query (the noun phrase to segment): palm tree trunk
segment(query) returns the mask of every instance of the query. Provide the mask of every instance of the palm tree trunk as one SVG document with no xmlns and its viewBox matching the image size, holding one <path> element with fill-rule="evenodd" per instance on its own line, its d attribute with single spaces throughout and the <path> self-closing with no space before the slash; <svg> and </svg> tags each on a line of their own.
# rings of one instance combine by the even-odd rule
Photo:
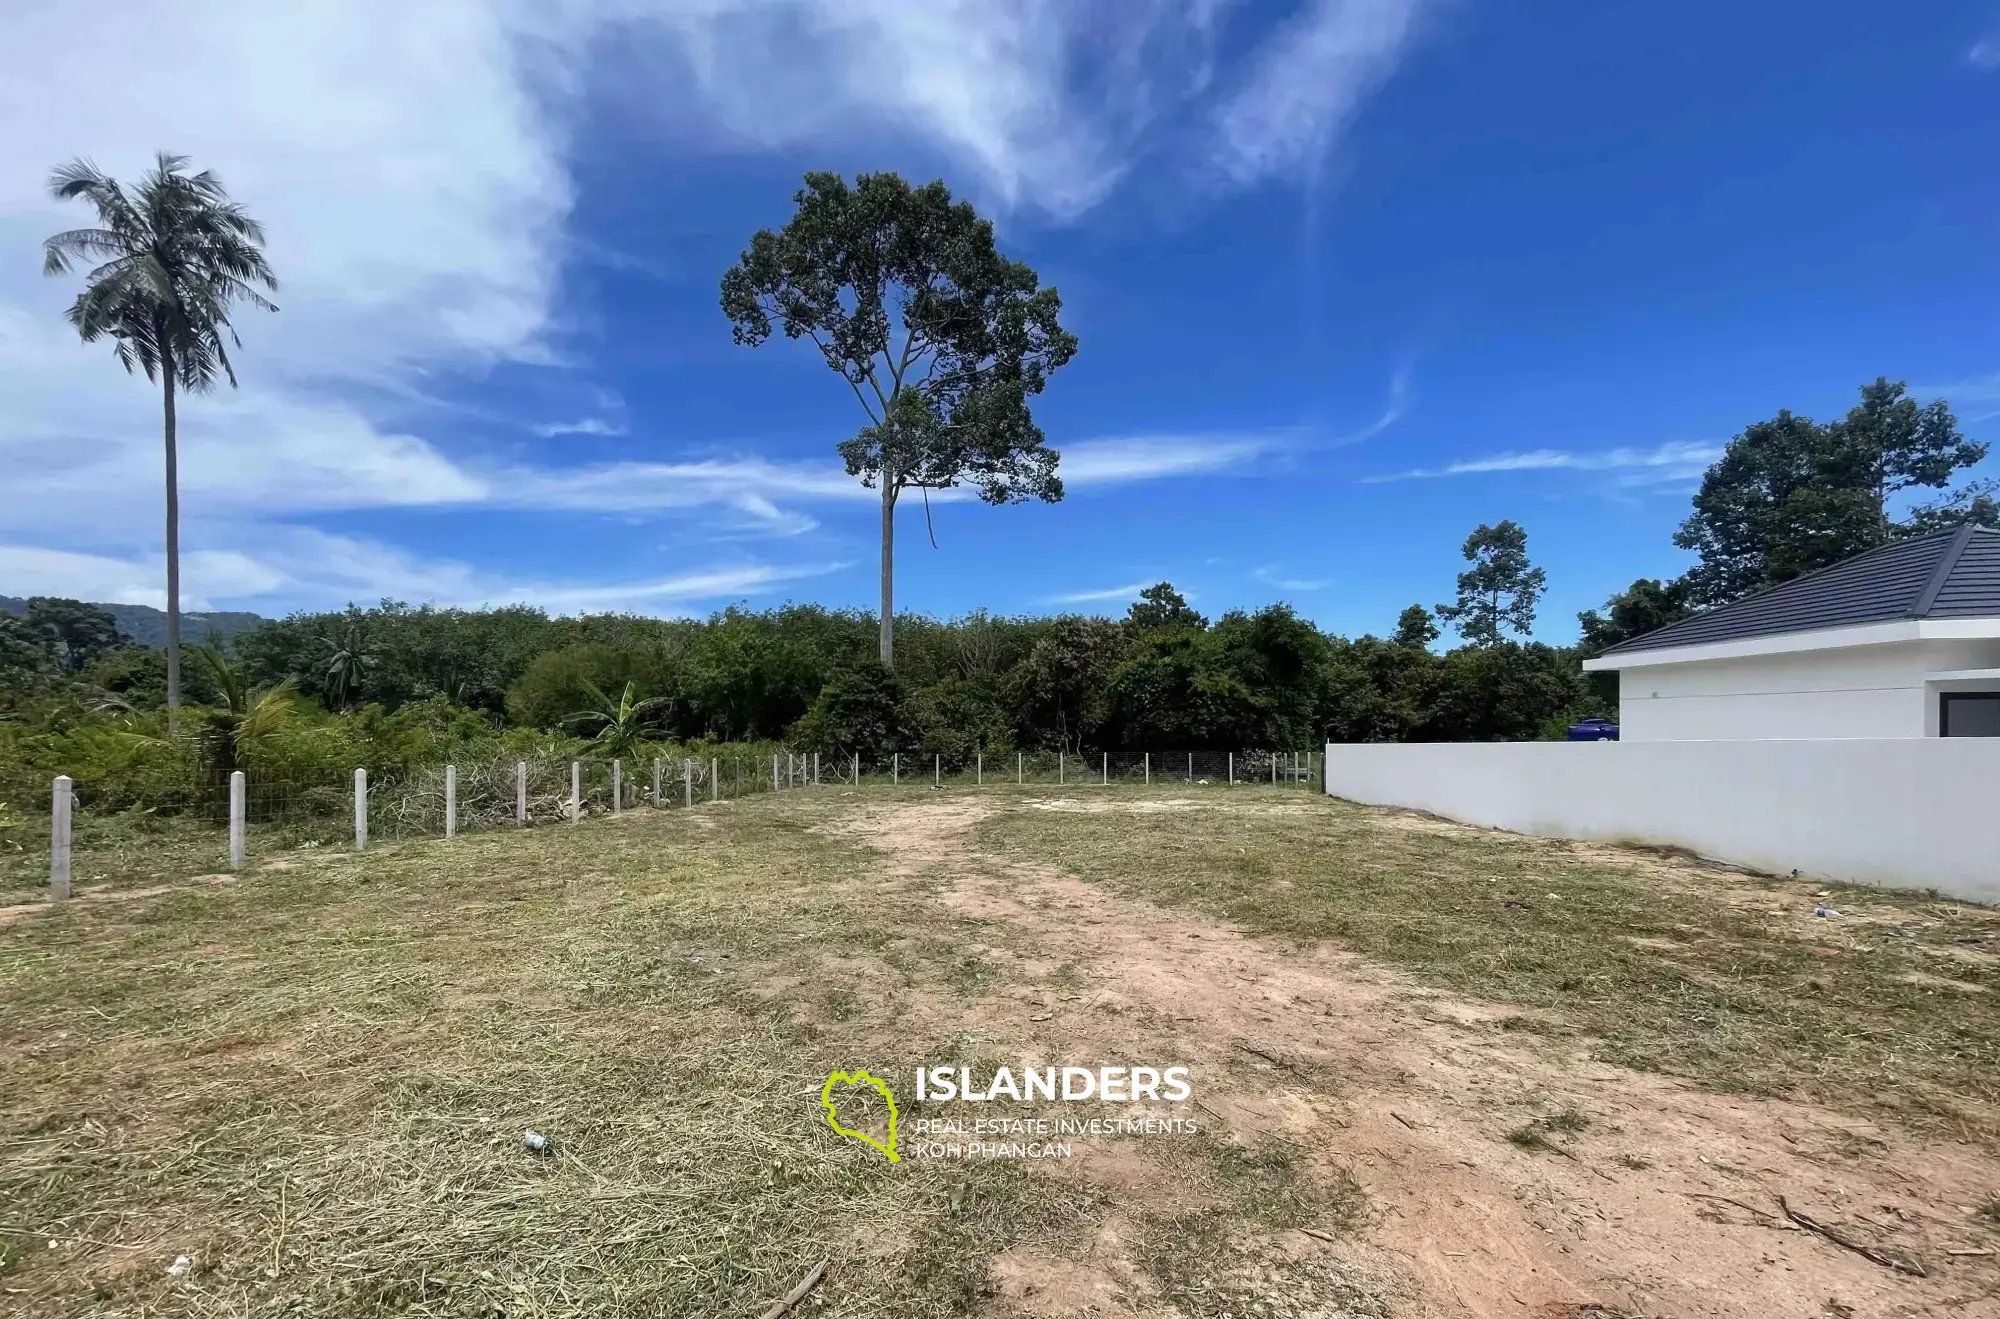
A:
<svg viewBox="0 0 2000 1319">
<path fill-rule="evenodd" d="M 881 476 L 881 550 L 879 644 L 880 661 L 885 668 L 893 669 L 893 520 L 896 484 L 892 474 L 885 469 Z"/>
<path fill-rule="evenodd" d="M 178 524 L 179 518 L 177 469 L 177 424 L 175 402 L 175 365 L 170 348 L 162 351 L 166 509 L 165 530 L 165 549 L 167 574 L 166 651 L 168 727 L 170 733 L 176 730 L 181 699 L 180 668 L 180 612 Z"/>
</svg>

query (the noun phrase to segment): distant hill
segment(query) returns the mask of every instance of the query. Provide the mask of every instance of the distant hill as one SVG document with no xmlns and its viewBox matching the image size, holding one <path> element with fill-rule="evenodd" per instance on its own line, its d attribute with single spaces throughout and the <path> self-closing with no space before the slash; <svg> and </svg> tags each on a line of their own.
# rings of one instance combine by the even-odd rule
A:
<svg viewBox="0 0 2000 1319">
<path fill-rule="evenodd" d="M 184 643 L 206 642 L 211 636 L 224 641 L 267 620 L 255 613 L 235 611 L 185 612 L 181 616 L 181 635 Z M 147 606 L 96 602 L 95 606 L 115 617 L 121 633 L 137 644 L 155 648 L 163 647 L 165 640 L 166 615 L 163 611 Z M 0 595 L 0 613 L 20 616 L 26 613 L 27 599 Z"/>
</svg>

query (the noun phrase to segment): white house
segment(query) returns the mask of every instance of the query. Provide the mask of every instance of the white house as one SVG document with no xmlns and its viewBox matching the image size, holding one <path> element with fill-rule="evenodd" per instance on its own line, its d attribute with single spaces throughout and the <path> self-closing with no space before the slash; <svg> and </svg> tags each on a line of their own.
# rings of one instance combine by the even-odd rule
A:
<svg viewBox="0 0 2000 1319">
<path fill-rule="evenodd" d="M 1968 526 L 1892 543 L 1612 647 L 1583 667 L 1619 674 L 1621 737 L 1625 742 L 2000 736 L 2000 531 Z"/>
</svg>

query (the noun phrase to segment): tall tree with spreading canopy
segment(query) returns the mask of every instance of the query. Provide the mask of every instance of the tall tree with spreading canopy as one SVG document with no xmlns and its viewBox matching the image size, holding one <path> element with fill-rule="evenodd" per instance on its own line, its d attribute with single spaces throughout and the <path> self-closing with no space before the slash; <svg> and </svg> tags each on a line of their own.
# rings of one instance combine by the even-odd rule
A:
<svg viewBox="0 0 2000 1319">
<path fill-rule="evenodd" d="M 1726 603 L 1901 537 L 1972 521 L 1991 524 L 1997 515 L 1989 484 L 1974 482 L 1952 493 L 1947 489 L 1956 473 L 1983 460 L 1989 446 L 1965 438 L 1943 399 L 1920 407 L 1902 383 L 1880 379 L 1862 388 L 1860 403 L 1838 422 L 1822 423 L 1788 411 L 1748 427 L 1732 439 L 1721 458 L 1709 468 L 1694 499 L 1694 511 L 1674 537 L 1676 545 L 1696 552 L 1700 560 L 1685 578 L 1691 602 L 1704 606 Z M 1920 488 L 1947 492 L 1931 503 L 1899 511 L 1899 497 Z"/>
<path fill-rule="evenodd" d="M 110 338 L 119 364 L 162 384 L 165 462 L 167 606 L 166 639 L 167 697 L 170 725 L 180 705 L 179 513 L 176 392 L 205 393 L 221 378 L 238 383 L 226 347 L 241 344 L 228 321 L 235 302 L 276 311 L 264 294 L 278 286 L 261 250 L 265 234 L 210 172 L 187 173 L 188 158 L 160 152 L 154 166 L 131 191 L 86 160 L 75 160 L 54 170 L 48 186 L 57 201 L 84 200 L 95 209 L 99 226 L 58 233 L 45 241 L 45 275 L 66 274 L 78 261 L 95 262 L 66 316 L 86 343 Z"/>
<path fill-rule="evenodd" d="M 788 338 L 808 338 L 850 386 L 868 424 L 838 447 L 848 472 L 881 494 L 880 653 L 882 665 L 893 667 L 893 516 L 900 493 L 970 484 L 988 504 L 1062 498 L 1057 457 L 1031 416 L 1029 401 L 1075 353 L 1078 340 L 1059 325 L 1060 297 L 1027 266 L 998 254 L 991 225 L 937 180 L 914 189 L 896 173 L 859 174 L 851 187 L 838 173 L 814 172 L 795 196 L 796 214 L 780 231 L 760 230 L 721 283 L 721 302 L 738 344 L 760 346 L 779 327 Z"/>
<path fill-rule="evenodd" d="M 1455 603 L 1438 605 L 1436 615 L 1456 628 L 1467 643 L 1481 647 L 1499 644 L 1503 626 L 1525 635 L 1531 630 L 1538 600 L 1545 589 L 1546 573 L 1528 560 L 1526 531 L 1510 519 L 1494 525 L 1482 524 L 1469 535 L 1462 548 L 1463 557 L 1474 565 L 1457 577 L 1458 597 Z"/>
<path fill-rule="evenodd" d="M 1141 630 L 1164 629 L 1205 630 L 1208 625 L 1207 619 L 1190 605 L 1185 596 L 1173 588 L 1170 582 L 1162 581 L 1141 591 L 1138 598 L 1128 609 L 1127 621 Z"/>
</svg>

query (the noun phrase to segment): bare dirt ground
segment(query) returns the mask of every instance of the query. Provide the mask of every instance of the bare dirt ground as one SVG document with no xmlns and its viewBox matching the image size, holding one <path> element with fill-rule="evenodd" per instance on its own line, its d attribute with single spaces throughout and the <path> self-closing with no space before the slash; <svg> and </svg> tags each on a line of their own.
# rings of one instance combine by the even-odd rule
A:
<svg viewBox="0 0 2000 1319">
<path fill-rule="evenodd" d="M 977 1027 L 995 1047 L 1029 1056 L 1087 1058 L 1094 1047 L 1172 1058 L 1194 1069 L 1197 1102 L 1231 1140 L 1286 1142 L 1327 1173 L 1349 1172 L 1366 1193 L 1366 1226 L 1349 1238 L 1284 1230 L 1269 1244 L 1298 1277 L 1322 1276 L 1324 1288 L 1269 1295 L 1258 1313 L 1478 1316 L 2000 1316 L 2000 1251 L 1967 1220 L 2000 1179 L 1994 1157 L 1974 1144 L 1932 1141 L 1811 1104 L 1727 1095 L 1593 1060 L 1585 1040 L 1509 1036 L 1490 1027 L 1519 1009 L 1452 998 L 1352 954 L 1253 935 L 1213 919 L 1122 896 L 1053 868 L 982 850 L 976 835 L 993 802 L 952 796 L 934 801 L 859 803 L 826 825 L 879 850 L 901 881 L 930 876 L 938 903 L 993 926 L 997 944 L 1030 949 L 1039 961 L 1088 969 L 1081 992 L 1063 995 L 1032 979 L 977 1000 Z M 1003 1306 L 1038 1315 L 1152 1313 L 1125 1219 L 1114 1211 L 1081 1253 L 1016 1247 L 995 1268 Z M 1081 1151 L 1070 1172 L 1133 1203 L 1173 1195 L 1174 1168 L 1112 1149 Z M 1104 808 L 1169 813 L 1158 799 Z"/>
</svg>

